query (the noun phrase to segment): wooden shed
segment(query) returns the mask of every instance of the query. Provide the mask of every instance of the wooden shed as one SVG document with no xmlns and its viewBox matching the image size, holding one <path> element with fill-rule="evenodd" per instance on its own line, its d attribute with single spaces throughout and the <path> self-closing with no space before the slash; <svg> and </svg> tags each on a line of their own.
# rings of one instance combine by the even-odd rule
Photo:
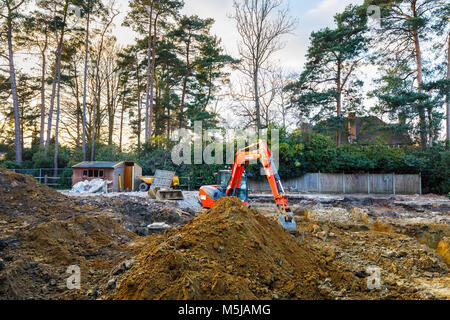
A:
<svg viewBox="0 0 450 320">
<path fill-rule="evenodd" d="M 72 186 L 81 181 L 97 179 L 102 179 L 114 182 L 112 183 L 112 192 L 127 191 L 134 191 L 138 189 L 140 179 L 136 178 L 142 175 L 142 168 L 137 162 L 119 161 L 113 162 L 97 161 L 91 162 L 85 161 L 87 162 L 82 162 L 72 167 L 73 169 Z"/>
</svg>

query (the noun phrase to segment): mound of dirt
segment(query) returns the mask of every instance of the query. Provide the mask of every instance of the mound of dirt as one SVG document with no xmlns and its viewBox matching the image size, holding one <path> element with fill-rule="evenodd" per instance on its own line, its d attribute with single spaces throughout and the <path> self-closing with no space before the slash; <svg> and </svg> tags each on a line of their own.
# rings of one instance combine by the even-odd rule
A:
<svg viewBox="0 0 450 320">
<path fill-rule="evenodd" d="M 67 297 L 96 298 L 93 294 L 88 295 L 88 291 L 107 276 L 114 266 L 132 254 L 126 244 L 138 237 L 134 234 L 128 231 L 100 211 L 91 210 L 91 206 L 78 206 L 69 198 L 46 186 L 39 184 L 33 177 L 14 173 L 8 170 L 0 169 L 0 299 L 57 299 Z M 74 265 L 80 268 L 82 281 L 80 290 L 67 292 L 67 268 Z"/>
<path fill-rule="evenodd" d="M 0 168 L 0 213 L 5 214 L 10 214 L 16 211 L 23 211 L 30 208 L 37 208 L 36 214 L 41 212 L 42 206 L 51 207 L 57 203 L 68 200 L 67 197 L 52 189 L 47 186 L 39 184 L 33 177 L 28 175 L 18 174 L 4 168 Z"/>
<path fill-rule="evenodd" d="M 18 229 L 27 230 L 41 223 L 50 221 L 54 219 L 63 220 L 69 218 L 75 213 L 90 213 L 95 212 L 92 206 L 86 205 L 82 206 L 78 205 L 66 196 L 47 186 L 39 184 L 37 180 L 29 175 L 18 174 L 4 168 L 0 168 L 0 239 L 5 237 L 12 232 L 18 231 Z"/>
<path fill-rule="evenodd" d="M 147 237 L 148 243 L 144 246 L 131 270 L 124 275 L 113 294 L 107 297 L 114 299 L 284 299 L 319 299 L 330 298 L 322 287 L 329 283 L 336 287 L 359 286 L 358 279 L 349 273 L 336 272 L 326 266 L 326 262 L 317 258 L 312 252 L 307 250 L 291 235 L 275 222 L 270 221 L 256 211 L 247 208 L 238 198 L 223 198 L 217 201 L 213 208 L 190 221 L 187 225 L 176 230 L 171 230 L 160 236 Z"/>
</svg>

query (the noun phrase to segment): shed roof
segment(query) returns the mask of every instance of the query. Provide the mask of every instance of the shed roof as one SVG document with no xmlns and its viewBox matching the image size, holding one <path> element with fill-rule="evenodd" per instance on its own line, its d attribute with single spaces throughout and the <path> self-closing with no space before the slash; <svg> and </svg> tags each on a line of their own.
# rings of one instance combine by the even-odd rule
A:
<svg viewBox="0 0 450 320">
<path fill-rule="evenodd" d="M 121 164 L 125 164 L 136 165 L 134 164 L 140 165 L 138 164 L 133 162 L 119 161 L 107 162 L 109 161 L 85 161 L 73 166 L 72 168 L 115 168 L 121 165 Z"/>
</svg>

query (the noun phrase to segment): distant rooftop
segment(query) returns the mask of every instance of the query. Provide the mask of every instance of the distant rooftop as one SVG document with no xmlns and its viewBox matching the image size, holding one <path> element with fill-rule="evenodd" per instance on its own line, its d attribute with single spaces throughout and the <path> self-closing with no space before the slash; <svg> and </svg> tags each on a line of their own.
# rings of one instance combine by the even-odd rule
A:
<svg viewBox="0 0 450 320">
<path fill-rule="evenodd" d="M 72 168 L 114 168 L 124 163 L 127 163 L 134 164 L 133 162 L 117 161 L 107 162 L 109 161 L 92 161 L 94 162 L 89 161 L 85 161 L 73 166 Z"/>
</svg>

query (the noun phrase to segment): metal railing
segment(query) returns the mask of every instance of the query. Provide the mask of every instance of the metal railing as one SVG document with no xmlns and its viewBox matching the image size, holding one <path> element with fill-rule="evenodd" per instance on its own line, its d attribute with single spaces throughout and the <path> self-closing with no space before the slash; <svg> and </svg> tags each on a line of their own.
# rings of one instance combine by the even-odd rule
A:
<svg viewBox="0 0 450 320">
<path fill-rule="evenodd" d="M 11 169 L 11 171 L 22 174 L 26 174 L 32 176 L 40 183 L 56 189 L 72 189 L 72 183 L 73 169 L 67 168 L 57 169 L 57 176 L 55 177 L 53 168 L 38 168 L 36 169 Z M 190 191 L 191 189 L 191 177 L 179 177 L 180 182 L 179 189 Z"/>
<path fill-rule="evenodd" d="M 11 169 L 11 171 L 22 174 L 32 175 L 39 183 L 44 184 L 50 187 L 57 189 L 70 189 L 72 186 L 72 181 L 73 169 L 67 168 L 57 169 L 57 174 L 55 177 L 55 169 L 51 168 L 39 168 L 35 169 Z"/>
<path fill-rule="evenodd" d="M 179 177 L 180 185 L 179 184 L 180 189 L 190 191 L 191 189 L 191 181 L 190 177 Z"/>
</svg>

